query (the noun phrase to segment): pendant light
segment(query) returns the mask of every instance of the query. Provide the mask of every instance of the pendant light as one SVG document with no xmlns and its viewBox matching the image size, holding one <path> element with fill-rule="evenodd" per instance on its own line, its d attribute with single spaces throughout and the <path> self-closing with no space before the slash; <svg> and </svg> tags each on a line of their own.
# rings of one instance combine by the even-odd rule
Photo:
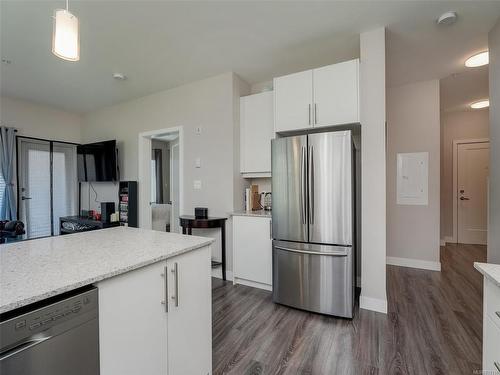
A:
<svg viewBox="0 0 500 375">
<path fill-rule="evenodd" d="M 69 11 L 69 0 L 66 0 L 66 9 L 57 9 L 54 11 L 53 22 L 53 37 L 52 50 L 53 54 L 62 59 L 70 61 L 79 61 L 80 57 L 79 23 L 78 18 Z"/>
</svg>

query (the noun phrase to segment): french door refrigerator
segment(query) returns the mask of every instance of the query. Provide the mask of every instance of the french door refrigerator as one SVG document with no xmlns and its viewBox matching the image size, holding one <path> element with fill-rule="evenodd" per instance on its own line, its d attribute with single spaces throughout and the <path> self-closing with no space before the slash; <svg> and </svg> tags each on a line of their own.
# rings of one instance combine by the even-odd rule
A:
<svg viewBox="0 0 500 375">
<path fill-rule="evenodd" d="M 278 138 L 272 141 L 272 193 L 273 275 L 273 300 L 278 303 L 310 311 L 349 318 L 353 317 L 354 291 L 354 241 L 355 237 L 354 228 L 355 166 L 351 131 L 339 131 Z"/>
</svg>

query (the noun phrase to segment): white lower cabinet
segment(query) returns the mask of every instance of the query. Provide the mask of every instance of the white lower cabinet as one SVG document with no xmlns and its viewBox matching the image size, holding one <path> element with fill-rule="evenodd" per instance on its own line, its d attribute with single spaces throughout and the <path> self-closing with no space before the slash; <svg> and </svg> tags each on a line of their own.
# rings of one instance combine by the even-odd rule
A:
<svg viewBox="0 0 500 375">
<path fill-rule="evenodd" d="M 483 372 L 495 374 L 500 372 L 500 288 L 485 277 L 484 282 L 484 306 L 483 329 Z"/>
<path fill-rule="evenodd" d="M 233 282 L 268 290 L 272 290 L 272 245 L 271 218 L 267 217 L 241 216 L 233 216 Z"/>
<path fill-rule="evenodd" d="M 99 325 L 100 369 L 101 375 L 134 375 L 138 374 L 159 375 L 171 375 L 184 374 L 202 375 L 211 374 L 212 348 L 211 315 L 211 284 L 210 247 L 205 247 L 105 280 L 97 284 L 99 295 Z"/>
</svg>

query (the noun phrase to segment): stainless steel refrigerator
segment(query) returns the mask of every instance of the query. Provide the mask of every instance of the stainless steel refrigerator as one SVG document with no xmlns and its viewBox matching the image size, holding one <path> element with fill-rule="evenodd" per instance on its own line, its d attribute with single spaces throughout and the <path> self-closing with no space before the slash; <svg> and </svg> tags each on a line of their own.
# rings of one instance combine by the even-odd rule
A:
<svg viewBox="0 0 500 375">
<path fill-rule="evenodd" d="M 353 318 L 354 291 L 355 191 L 355 168 L 353 146 L 351 131 L 340 131 L 279 138 L 272 140 L 272 195 L 273 273 L 273 300 L 278 303 L 310 311 L 337 316 Z"/>
</svg>

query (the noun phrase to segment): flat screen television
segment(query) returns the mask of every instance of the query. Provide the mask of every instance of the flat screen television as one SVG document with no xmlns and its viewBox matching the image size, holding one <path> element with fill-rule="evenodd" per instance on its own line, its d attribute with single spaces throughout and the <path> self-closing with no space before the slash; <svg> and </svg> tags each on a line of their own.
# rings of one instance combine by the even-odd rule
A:
<svg viewBox="0 0 500 375">
<path fill-rule="evenodd" d="M 115 139 L 108 141 L 98 142 L 90 144 L 80 145 L 77 148 L 77 159 L 78 179 L 80 182 L 85 181 L 94 182 L 113 181 L 117 181 L 117 166 L 116 143 Z"/>
</svg>

